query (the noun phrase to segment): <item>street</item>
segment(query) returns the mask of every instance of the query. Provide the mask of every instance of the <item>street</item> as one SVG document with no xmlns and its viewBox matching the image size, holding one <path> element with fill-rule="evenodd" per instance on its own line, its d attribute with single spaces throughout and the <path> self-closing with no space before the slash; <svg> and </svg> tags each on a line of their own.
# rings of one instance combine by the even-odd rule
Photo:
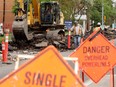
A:
<svg viewBox="0 0 116 87">
<path fill-rule="evenodd" d="M 116 0 L 54 0 L 1 0 L 0 3 L 0 46 L 0 87 L 43 87 L 116 87 L 116 27 Z"/>
<path fill-rule="evenodd" d="M 110 75 L 110 70 L 98 83 L 94 83 L 88 76 L 84 74 L 84 84 L 88 87 L 112 87 L 111 84 L 112 86 Z M 0 79 L 1 79 L 6 76 L 10 73 L 14 71 L 15 69 L 15 62 L 10 62 L 10 64 L 2 64 L 2 62 L 0 62 L 0 68 L 1 70 L 0 75 Z M 63 57 L 67 57 L 69 55 L 74 51 L 70 50 L 69 51 L 63 52 L 61 52 L 61 53 Z M 114 80 L 115 82 L 114 81 L 115 85 L 114 87 L 116 87 L 116 67 L 114 67 L 114 78 L 115 76 Z M 19 65 L 21 65 L 25 63 L 25 62 L 29 60 L 27 59 L 21 59 L 19 63 Z M 73 69 L 74 69 L 74 63 L 70 61 L 67 61 Z M 82 73 L 80 72 L 79 76 L 80 74 L 80 78 L 82 78 Z"/>
</svg>

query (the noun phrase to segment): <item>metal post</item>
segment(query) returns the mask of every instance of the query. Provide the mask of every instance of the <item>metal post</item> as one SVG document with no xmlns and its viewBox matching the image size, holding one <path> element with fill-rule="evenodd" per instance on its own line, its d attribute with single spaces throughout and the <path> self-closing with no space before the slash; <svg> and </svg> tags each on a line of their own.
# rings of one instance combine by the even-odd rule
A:
<svg viewBox="0 0 116 87">
<path fill-rule="evenodd" d="M 86 26 L 86 22 L 87 21 L 83 20 L 83 29 L 82 33 L 85 34 Z"/>
<path fill-rule="evenodd" d="M 84 72 L 82 70 L 82 81 L 84 84 Z"/>
<path fill-rule="evenodd" d="M 102 1 L 102 29 L 104 29 L 104 4 L 103 0 Z"/>
<path fill-rule="evenodd" d="M 114 84 L 114 69 L 115 68 L 111 69 L 110 74 L 110 87 L 115 87 Z"/>
<path fill-rule="evenodd" d="M 16 57 L 15 66 L 14 70 L 17 70 L 19 66 L 19 62 L 20 60 L 18 56 Z"/>
<path fill-rule="evenodd" d="M 4 0 L 3 3 L 3 30 L 4 32 L 4 28 L 5 20 L 5 2 L 7 1 Z"/>
</svg>

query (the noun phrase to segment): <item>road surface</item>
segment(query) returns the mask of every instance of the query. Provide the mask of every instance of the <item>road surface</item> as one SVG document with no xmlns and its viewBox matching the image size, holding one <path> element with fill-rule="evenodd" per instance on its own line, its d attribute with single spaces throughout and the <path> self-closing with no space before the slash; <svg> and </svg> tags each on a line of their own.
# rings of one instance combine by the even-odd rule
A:
<svg viewBox="0 0 116 87">
<path fill-rule="evenodd" d="M 110 73 L 109 71 L 98 83 L 94 83 L 88 76 L 84 75 L 84 81 L 85 79 L 84 84 L 88 87 L 111 87 L 112 83 L 111 84 Z M 15 63 L 13 62 L 9 62 L 12 64 L 3 64 L 0 60 L 0 79 L 1 79 L 6 76 L 10 73 L 15 69 Z M 63 57 L 67 57 L 69 55 L 74 51 L 70 50 L 69 51 L 63 52 L 61 52 L 61 53 Z M 21 65 L 28 61 L 27 59 L 22 59 L 21 61 L 20 59 L 20 64 L 18 65 Z M 114 77 L 115 81 L 114 79 L 115 83 L 114 81 L 115 85 L 114 87 L 116 87 L 116 67 L 114 67 L 114 71 L 115 75 L 114 74 L 115 79 Z M 74 67 L 74 63 L 73 62 L 69 62 L 68 60 L 68 62 L 73 69 Z M 80 73 L 80 78 L 82 78 L 81 71 Z M 13 54 L 14 56 L 14 53 Z"/>
</svg>

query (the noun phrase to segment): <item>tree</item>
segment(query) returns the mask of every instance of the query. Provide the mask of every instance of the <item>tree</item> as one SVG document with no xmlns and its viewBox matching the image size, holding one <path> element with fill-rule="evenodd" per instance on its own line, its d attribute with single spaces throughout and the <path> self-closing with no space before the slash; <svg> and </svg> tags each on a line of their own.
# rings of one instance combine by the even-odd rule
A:
<svg viewBox="0 0 116 87">
<path fill-rule="evenodd" d="M 12 8 L 12 12 L 16 14 L 17 12 L 17 10 L 19 6 L 17 0 L 14 0 L 14 6 Z"/>
<path fill-rule="evenodd" d="M 116 7 L 114 8 L 112 4 L 113 4 L 112 0 L 37 0 L 40 2 L 43 1 L 58 1 L 60 5 L 61 9 L 62 13 L 63 12 L 65 19 L 66 20 L 74 20 L 74 15 L 79 13 L 83 8 L 88 8 L 86 9 L 87 11 L 86 15 L 87 14 L 88 21 L 90 20 L 94 20 L 96 25 L 98 23 L 96 22 L 101 22 L 102 20 L 102 1 L 105 3 L 103 3 L 104 5 L 104 16 L 106 17 L 106 21 L 105 24 L 112 24 L 113 20 L 116 20 Z M 16 5 L 12 8 L 17 8 L 17 3 L 14 4 Z M 12 10 L 15 11 L 15 10 L 16 9 Z"/>
<path fill-rule="evenodd" d="M 96 25 L 98 23 L 96 22 L 101 22 L 102 21 L 102 3 L 103 5 L 104 7 L 104 15 L 106 18 L 105 24 L 112 24 L 113 21 L 111 20 L 114 20 L 116 13 L 116 9 L 112 7 L 114 6 L 112 4 L 114 3 L 110 0 L 103 0 L 103 2 L 103 4 L 102 2 L 102 0 L 95 0 L 94 3 L 93 7 L 90 9 L 90 16 L 91 20 L 94 20 Z"/>
</svg>

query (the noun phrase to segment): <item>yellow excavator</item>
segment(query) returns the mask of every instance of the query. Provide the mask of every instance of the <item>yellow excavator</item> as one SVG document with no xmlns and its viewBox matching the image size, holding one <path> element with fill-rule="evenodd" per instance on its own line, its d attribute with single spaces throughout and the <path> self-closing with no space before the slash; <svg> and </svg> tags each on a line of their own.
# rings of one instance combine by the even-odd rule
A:
<svg viewBox="0 0 116 87">
<path fill-rule="evenodd" d="M 35 34 L 39 34 L 45 35 L 45 37 L 49 38 L 49 37 L 53 39 L 54 37 L 54 33 L 56 36 L 55 40 L 57 37 L 58 39 L 59 34 L 63 34 L 64 36 L 64 30 L 63 32 L 64 26 L 64 18 L 63 14 L 60 9 L 59 3 L 56 1 L 43 2 L 39 2 L 39 0 L 20 0 L 16 1 L 18 2 L 18 7 L 16 15 L 14 19 L 13 26 L 12 24 L 13 34 L 16 41 L 19 40 L 19 41 L 23 40 L 27 40 L 28 41 L 34 38 Z M 41 35 L 40 36 L 41 39 Z"/>
</svg>

